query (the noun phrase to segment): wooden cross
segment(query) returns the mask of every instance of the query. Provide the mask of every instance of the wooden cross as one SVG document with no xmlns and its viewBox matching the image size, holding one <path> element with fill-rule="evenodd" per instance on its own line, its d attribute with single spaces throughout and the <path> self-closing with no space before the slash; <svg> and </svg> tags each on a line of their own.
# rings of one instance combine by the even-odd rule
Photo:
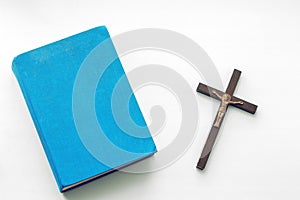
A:
<svg viewBox="0 0 300 200">
<path fill-rule="evenodd" d="M 211 129 L 205 145 L 201 154 L 201 156 L 197 165 L 197 168 L 203 170 L 205 167 L 211 152 L 217 136 L 219 130 L 229 105 L 231 105 L 235 107 L 243 110 L 252 114 L 256 113 L 257 105 L 252 104 L 248 102 L 233 96 L 236 87 L 241 74 L 241 71 L 235 69 L 232 76 L 225 93 L 201 83 L 198 84 L 197 92 L 201 93 L 221 101 L 221 104 L 219 108 L 218 113 L 214 121 L 213 125 Z"/>
</svg>

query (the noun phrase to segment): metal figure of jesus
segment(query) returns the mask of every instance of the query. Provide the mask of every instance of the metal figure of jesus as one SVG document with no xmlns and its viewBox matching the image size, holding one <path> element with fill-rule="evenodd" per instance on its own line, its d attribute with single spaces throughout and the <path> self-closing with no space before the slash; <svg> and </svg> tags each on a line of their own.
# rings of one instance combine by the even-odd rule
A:
<svg viewBox="0 0 300 200">
<path fill-rule="evenodd" d="M 212 92 L 212 93 L 216 95 L 221 101 L 221 104 L 219 108 L 217 118 L 214 124 L 215 127 L 219 127 L 221 122 L 222 121 L 227 109 L 228 105 L 231 104 L 243 104 L 243 102 L 241 101 L 231 101 L 231 97 L 230 95 L 225 93 L 225 94 L 222 95 L 222 96 L 218 94 L 214 89 Z"/>
</svg>

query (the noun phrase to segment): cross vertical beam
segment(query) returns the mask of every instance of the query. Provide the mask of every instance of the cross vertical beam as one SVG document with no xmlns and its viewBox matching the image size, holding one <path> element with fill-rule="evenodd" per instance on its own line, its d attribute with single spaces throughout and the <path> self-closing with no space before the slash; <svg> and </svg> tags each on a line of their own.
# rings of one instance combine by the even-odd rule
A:
<svg viewBox="0 0 300 200">
<path fill-rule="evenodd" d="M 205 169 L 207 162 L 213 147 L 220 128 L 228 107 L 230 105 L 250 113 L 254 115 L 257 109 L 257 105 L 250 103 L 246 101 L 233 96 L 235 90 L 239 80 L 242 71 L 235 69 L 232 75 L 229 83 L 225 93 L 213 88 L 201 83 L 200 82 L 197 88 L 197 92 L 201 93 L 216 99 L 220 100 L 221 102 L 218 112 L 211 129 L 209 135 L 205 144 L 199 160 L 196 167 L 202 170 Z"/>
<path fill-rule="evenodd" d="M 232 75 L 229 83 L 226 90 L 226 93 L 232 96 L 235 90 L 238 83 L 239 79 L 241 75 L 241 71 L 237 70 L 238 69 L 234 69 L 234 71 Z"/>
</svg>

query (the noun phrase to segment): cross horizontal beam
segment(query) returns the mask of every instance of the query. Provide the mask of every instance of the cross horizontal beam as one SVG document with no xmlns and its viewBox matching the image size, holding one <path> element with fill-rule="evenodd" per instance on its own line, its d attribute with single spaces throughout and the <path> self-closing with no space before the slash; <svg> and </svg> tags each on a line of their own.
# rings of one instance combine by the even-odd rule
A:
<svg viewBox="0 0 300 200">
<path fill-rule="evenodd" d="M 244 103 L 242 104 L 234 104 L 230 105 L 240 109 L 250 113 L 253 114 L 255 113 L 257 109 L 257 105 L 250 103 L 242 99 L 238 98 L 234 96 L 231 97 L 232 101 L 241 101 Z M 222 95 L 225 93 L 221 91 L 213 88 L 202 83 L 199 83 L 198 87 L 197 88 L 197 92 L 204 94 L 213 98 L 219 100 L 219 99 L 216 95 L 212 93 L 213 90 Z"/>
</svg>

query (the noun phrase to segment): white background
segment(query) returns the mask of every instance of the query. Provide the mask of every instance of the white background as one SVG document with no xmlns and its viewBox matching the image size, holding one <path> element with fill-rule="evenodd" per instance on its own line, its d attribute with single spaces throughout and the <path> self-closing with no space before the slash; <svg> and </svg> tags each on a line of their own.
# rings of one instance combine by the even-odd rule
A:
<svg viewBox="0 0 300 200">
<path fill-rule="evenodd" d="M 300 2 L 296 0 L 279 1 L 245 0 L 204 1 L 200 0 L 144 1 L 110 1 L 75 0 L 71 1 L 51 0 L 47 1 L 33 0 L 0 0 L 0 7 L 0 183 L 0 199 L 50 199 L 83 200 L 104 199 L 223 199 L 300 199 L 300 162 L 299 103 L 300 91 L 298 86 L 300 77 Z M 214 62 L 226 87 L 234 67 L 243 72 L 235 95 L 259 105 L 257 113 L 253 116 L 233 108 L 229 109 L 205 172 L 195 169 L 196 165 L 216 111 L 208 108 L 217 107 L 217 101 L 210 101 L 201 95 L 195 94 L 199 105 L 199 125 L 196 138 L 184 156 L 172 165 L 155 173 L 139 174 L 116 173 L 95 181 L 63 194 L 59 193 L 54 179 L 18 85 L 11 70 L 11 63 L 14 56 L 32 49 L 100 25 L 106 25 L 112 36 L 134 29 L 150 27 L 168 29 L 184 34 L 202 46 Z M 137 96 L 147 119 L 150 102 L 144 99 L 150 99 L 149 93 L 140 91 Z M 171 98 L 168 92 L 152 89 L 151 94 Z M 201 78 L 191 75 L 190 87 L 196 87 Z M 177 115 L 173 114 L 168 120 L 169 125 L 175 124 Z M 174 107 L 169 106 L 170 112 L 180 110 L 175 102 Z M 162 58 L 154 63 L 164 62 Z M 128 67 L 124 58 L 124 68 Z"/>
</svg>

